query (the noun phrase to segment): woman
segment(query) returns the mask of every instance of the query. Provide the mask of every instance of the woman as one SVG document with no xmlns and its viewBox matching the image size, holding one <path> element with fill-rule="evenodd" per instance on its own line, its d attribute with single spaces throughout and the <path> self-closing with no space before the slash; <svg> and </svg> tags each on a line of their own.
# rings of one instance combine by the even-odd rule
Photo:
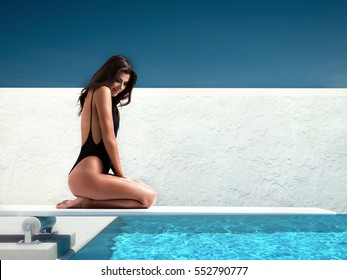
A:
<svg viewBox="0 0 347 280">
<path fill-rule="evenodd" d="M 83 89 L 79 98 L 80 105 L 82 146 L 80 154 L 68 177 L 68 182 L 70 190 L 77 198 L 73 200 L 66 200 L 56 205 L 57 208 L 149 208 L 154 202 L 156 198 L 156 192 L 149 186 L 141 182 L 125 177 L 121 165 L 116 138 L 119 125 L 119 116 L 118 105 L 124 106 L 130 104 L 132 91 L 137 78 L 130 61 L 124 56 L 113 56 L 96 72 L 87 87 Z M 114 175 L 107 174 L 112 168 Z"/>
</svg>

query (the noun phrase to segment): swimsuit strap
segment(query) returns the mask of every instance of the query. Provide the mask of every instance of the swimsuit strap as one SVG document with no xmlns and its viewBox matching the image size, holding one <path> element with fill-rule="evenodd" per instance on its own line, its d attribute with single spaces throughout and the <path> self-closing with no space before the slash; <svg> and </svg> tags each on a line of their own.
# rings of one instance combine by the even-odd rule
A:
<svg viewBox="0 0 347 280">
<path fill-rule="evenodd" d="M 91 102 L 91 106 L 90 121 L 90 133 L 92 130 L 92 115 L 93 101 L 93 97 L 95 89 L 94 89 L 92 93 Z"/>
</svg>

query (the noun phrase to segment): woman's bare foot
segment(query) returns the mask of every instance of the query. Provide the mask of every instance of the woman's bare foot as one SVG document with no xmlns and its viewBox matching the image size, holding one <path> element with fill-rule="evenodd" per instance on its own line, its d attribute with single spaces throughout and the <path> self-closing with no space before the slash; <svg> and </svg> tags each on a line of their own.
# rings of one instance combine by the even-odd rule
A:
<svg viewBox="0 0 347 280">
<path fill-rule="evenodd" d="M 77 199 L 71 200 L 65 200 L 61 202 L 56 205 L 56 208 L 60 209 L 77 208 L 88 208 L 88 204 L 89 200 L 88 198 L 80 197 L 75 198 Z"/>
</svg>

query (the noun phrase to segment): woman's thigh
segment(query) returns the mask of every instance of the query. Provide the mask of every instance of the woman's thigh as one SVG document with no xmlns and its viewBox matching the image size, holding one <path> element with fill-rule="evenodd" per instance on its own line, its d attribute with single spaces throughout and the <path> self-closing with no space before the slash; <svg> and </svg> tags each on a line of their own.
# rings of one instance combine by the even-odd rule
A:
<svg viewBox="0 0 347 280">
<path fill-rule="evenodd" d="M 141 183 L 136 181 L 111 175 L 104 174 L 95 172 L 96 173 L 88 172 L 78 172 L 76 169 L 76 172 L 71 173 L 69 177 L 69 186 L 72 193 L 76 196 L 86 197 L 91 199 L 98 200 L 128 199 L 134 199 L 140 201 L 146 200 L 150 196 L 154 196 L 155 194 L 154 190 L 147 186 L 145 186 Z"/>
</svg>

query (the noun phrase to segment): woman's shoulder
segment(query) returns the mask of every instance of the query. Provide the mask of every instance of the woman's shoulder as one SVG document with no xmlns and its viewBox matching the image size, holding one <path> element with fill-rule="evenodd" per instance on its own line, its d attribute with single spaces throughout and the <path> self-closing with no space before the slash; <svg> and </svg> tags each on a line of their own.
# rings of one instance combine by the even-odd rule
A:
<svg viewBox="0 0 347 280">
<path fill-rule="evenodd" d="M 97 99 L 102 99 L 100 100 L 107 99 L 111 99 L 111 97 L 112 97 L 110 88 L 106 86 L 101 86 L 99 87 L 94 90 L 94 94 Z"/>
<path fill-rule="evenodd" d="M 95 101 L 97 105 L 101 105 L 103 104 L 108 106 L 108 105 L 112 103 L 112 101 L 111 90 L 106 86 L 102 86 L 97 88 L 94 90 L 94 95 Z"/>
<path fill-rule="evenodd" d="M 111 91 L 109 87 L 105 86 L 101 86 L 95 89 L 94 90 L 95 93 L 97 93 L 111 95 Z"/>
</svg>

